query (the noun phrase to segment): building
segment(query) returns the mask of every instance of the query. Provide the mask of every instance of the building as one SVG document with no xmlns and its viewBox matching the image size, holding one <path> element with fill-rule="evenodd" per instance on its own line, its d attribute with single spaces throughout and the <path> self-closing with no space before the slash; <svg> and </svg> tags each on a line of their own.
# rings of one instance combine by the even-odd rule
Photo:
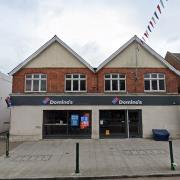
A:
<svg viewBox="0 0 180 180">
<path fill-rule="evenodd" d="M 180 71 L 180 53 L 175 53 L 167 52 L 165 58 L 165 60 L 175 68 Z M 180 94 L 180 77 L 178 77 L 178 91 Z"/>
<path fill-rule="evenodd" d="M 0 72 L 0 133 L 5 131 L 9 130 L 10 111 L 11 110 L 7 108 L 7 103 L 6 105 L 5 99 L 12 91 L 12 79 L 11 77 Z"/>
<path fill-rule="evenodd" d="M 11 109 L 11 125 L 10 134 L 12 140 L 37 140 L 47 138 L 94 138 L 92 139 L 115 137 L 113 138 L 151 137 L 153 128 L 163 128 L 168 129 L 173 137 L 180 137 L 180 99 L 178 92 L 177 80 L 180 75 L 180 71 L 177 70 L 146 44 L 144 43 L 136 36 L 132 38 L 95 69 L 56 36 L 54 37 L 37 50 L 37 51 L 10 72 L 13 77 L 13 88 L 11 98 L 13 106 Z"/>
</svg>

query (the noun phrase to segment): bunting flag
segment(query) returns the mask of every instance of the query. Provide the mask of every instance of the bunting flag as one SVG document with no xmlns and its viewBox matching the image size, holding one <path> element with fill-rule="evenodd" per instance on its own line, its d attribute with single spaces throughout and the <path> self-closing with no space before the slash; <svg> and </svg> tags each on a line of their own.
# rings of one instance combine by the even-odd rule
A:
<svg viewBox="0 0 180 180">
<path fill-rule="evenodd" d="M 144 42 L 141 38 L 140 40 L 143 45 Z"/>
<path fill-rule="evenodd" d="M 157 14 L 155 10 L 154 15 L 155 15 L 158 20 L 159 18 Z"/>
<path fill-rule="evenodd" d="M 153 21 L 148 22 L 150 23 L 153 28 L 154 28 L 154 26 L 152 22 Z"/>
<path fill-rule="evenodd" d="M 165 7 L 163 1 L 164 0 L 160 0 L 161 5 L 164 9 Z"/>
<path fill-rule="evenodd" d="M 147 26 L 149 31 L 152 32 L 149 25 Z"/>
<path fill-rule="evenodd" d="M 158 9 L 160 14 L 161 14 L 161 10 L 159 4 L 157 5 L 157 9 Z"/>
<path fill-rule="evenodd" d="M 145 42 L 146 41 L 144 37 L 142 37 L 143 41 Z"/>
<path fill-rule="evenodd" d="M 145 32 L 144 34 L 148 39 L 148 36 Z"/>
<path fill-rule="evenodd" d="M 149 38 L 149 34 L 147 30 L 146 29 L 146 33 L 148 36 Z"/>
<path fill-rule="evenodd" d="M 155 18 L 153 16 L 152 18 L 152 22 L 153 21 L 155 25 L 156 23 Z"/>
<path fill-rule="evenodd" d="M 145 31 L 144 35 L 148 38 L 148 35 Z"/>
<path fill-rule="evenodd" d="M 149 31 L 150 33 L 152 32 L 152 28 L 156 28 L 155 27 L 158 21 L 156 20 L 159 20 L 160 16 L 161 13 L 162 15 L 162 12 L 163 8 L 167 7 L 165 5 L 165 0 L 159 0 L 159 3 L 157 5 L 156 10 L 155 10 L 153 15 L 151 19 L 150 18 L 149 23 L 146 30 L 143 35 L 141 39 L 142 39 L 142 42 L 145 42 L 147 37 L 148 39 L 149 37 Z M 166 0 L 167 3 L 168 0 Z"/>
</svg>

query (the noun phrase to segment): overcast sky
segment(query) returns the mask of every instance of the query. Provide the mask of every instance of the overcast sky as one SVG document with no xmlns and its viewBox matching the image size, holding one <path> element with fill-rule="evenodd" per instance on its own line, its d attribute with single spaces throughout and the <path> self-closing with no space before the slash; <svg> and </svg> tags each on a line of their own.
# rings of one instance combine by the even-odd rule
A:
<svg viewBox="0 0 180 180">
<path fill-rule="evenodd" d="M 93 66 L 96 67 L 116 50 L 136 34 L 137 36 L 141 38 L 160 0 L 0 0 L 0 71 L 7 73 L 25 59 L 56 34 L 56 35 L 73 49 L 88 62 Z M 160 19 L 153 30 L 147 42 L 154 50 L 164 57 L 167 51 L 176 52 L 180 52 L 180 0 L 163 0 L 165 5 L 165 9 L 162 9 L 162 14 L 160 15 Z"/>
</svg>

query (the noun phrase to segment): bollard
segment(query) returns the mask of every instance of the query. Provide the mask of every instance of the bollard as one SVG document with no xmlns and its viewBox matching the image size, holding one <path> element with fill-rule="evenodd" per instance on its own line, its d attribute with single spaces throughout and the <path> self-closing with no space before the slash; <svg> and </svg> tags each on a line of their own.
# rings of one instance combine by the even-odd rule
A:
<svg viewBox="0 0 180 180">
<path fill-rule="evenodd" d="M 9 157 L 9 132 L 7 132 L 6 137 L 6 157 Z"/>
<path fill-rule="evenodd" d="M 169 144 L 170 155 L 171 165 L 171 170 L 175 170 L 175 165 L 174 161 L 173 152 L 172 141 L 170 139 Z"/>
<path fill-rule="evenodd" d="M 79 143 L 76 143 L 76 168 L 75 173 L 80 173 L 79 166 Z"/>
</svg>

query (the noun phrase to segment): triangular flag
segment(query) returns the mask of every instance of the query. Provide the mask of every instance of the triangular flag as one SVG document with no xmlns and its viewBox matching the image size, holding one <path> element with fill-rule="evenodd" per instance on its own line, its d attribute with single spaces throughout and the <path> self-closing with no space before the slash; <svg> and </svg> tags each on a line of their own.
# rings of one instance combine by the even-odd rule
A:
<svg viewBox="0 0 180 180">
<path fill-rule="evenodd" d="M 147 30 L 146 31 L 147 36 L 149 36 L 149 34 Z"/>
<path fill-rule="evenodd" d="M 161 14 L 161 10 L 159 4 L 157 5 L 157 9 L 158 9 L 160 14 Z"/>
<path fill-rule="evenodd" d="M 157 14 L 155 10 L 154 15 L 155 15 L 158 20 L 159 18 Z"/>
<path fill-rule="evenodd" d="M 140 40 L 143 45 L 144 42 L 141 38 Z"/>
<path fill-rule="evenodd" d="M 153 16 L 152 18 L 152 22 L 153 21 L 155 25 L 156 23 L 156 22 Z"/>
<path fill-rule="evenodd" d="M 147 33 L 144 33 L 144 34 L 148 39 L 148 37 Z"/>
<path fill-rule="evenodd" d="M 152 22 L 153 21 L 148 22 L 150 23 L 153 28 L 154 28 L 154 26 Z"/>
<path fill-rule="evenodd" d="M 142 38 L 145 43 L 145 38 L 143 36 Z"/>
<path fill-rule="evenodd" d="M 164 9 L 165 8 L 163 2 L 163 0 L 160 0 L 161 5 Z"/>
<path fill-rule="evenodd" d="M 148 24 L 148 30 L 151 32 L 150 26 Z"/>
</svg>

